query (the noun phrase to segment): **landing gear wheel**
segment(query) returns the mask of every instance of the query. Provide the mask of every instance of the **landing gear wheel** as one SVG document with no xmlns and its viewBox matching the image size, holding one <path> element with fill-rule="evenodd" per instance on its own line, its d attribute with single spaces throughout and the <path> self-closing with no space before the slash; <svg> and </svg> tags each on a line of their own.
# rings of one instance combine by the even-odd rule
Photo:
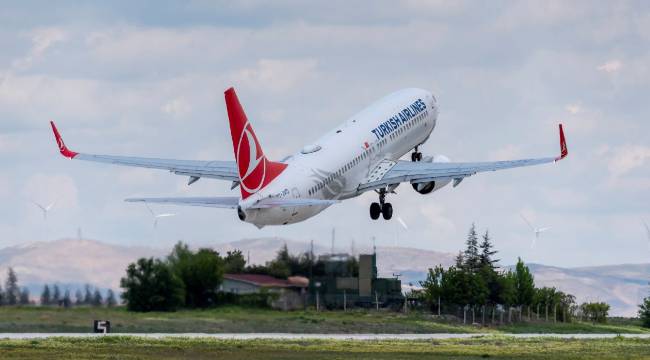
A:
<svg viewBox="0 0 650 360">
<path fill-rule="evenodd" d="M 373 202 L 370 206 L 370 216 L 372 220 L 376 220 L 379 218 L 380 214 L 382 211 L 381 207 L 379 203 Z"/>
<path fill-rule="evenodd" d="M 384 219 L 386 220 L 390 220 L 392 218 L 393 212 L 393 208 L 391 204 L 389 203 L 385 203 L 382 205 L 381 212 L 382 214 Z"/>
<path fill-rule="evenodd" d="M 422 160 L 422 153 L 418 151 L 418 150 L 417 146 L 412 154 L 411 152 L 411 158 L 412 162 L 417 162 Z"/>
</svg>

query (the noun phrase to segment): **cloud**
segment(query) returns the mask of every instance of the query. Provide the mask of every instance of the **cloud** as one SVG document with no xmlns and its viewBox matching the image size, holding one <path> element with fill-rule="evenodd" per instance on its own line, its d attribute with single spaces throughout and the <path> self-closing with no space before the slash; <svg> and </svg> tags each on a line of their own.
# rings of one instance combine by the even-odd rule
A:
<svg viewBox="0 0 650 360">
<path fill-rule="evenodd" d="M 302 83 L 317 77 L 317 68 L 318 62 L 314 59 L 261 59 L 257 62 L 256 66 L 242 69 L 233 76 L 233 81 L 244 83 L 254 88 L 259 87 L 278 92 L 283 92 L 296 87 Z"/>
<path fill-rule="evenodd" d="M 618 60 L 611 60 L 597 67 L 598 70 L 603 71 L 607 73 L 615 73 L 619 71 L 622 68 L 623 64 Z"/>
<path fill-rule="evenodd" d="M 642 145 L 624 145 L 611 150 L 608 162 L 608 168 L 611 175 L 615 177 L 620 177 L 634 170 L 643 166 L 648 160 L 650 163 L 650 147 Z"/>
<path fill-rule="evenodd" d="M 187 114 L 191 111 L 191 106 L 187 100 L 183 97 L 178 97 L 168 102 L 162 106 L 161 110 L 165 113 L 170 115 L 174 117 L 181 117 Z"/>
<path fill-rule="evenodd" d="M 32 46 L 29 52 L 25 57 L 17 59 L 12 63 L 12 68 L 16 70 L 25 70 L 32 66 L 32 64 L 43 56 L 47 50 L 55 44 L 64 41 L 66 38 L 66 32 L 59 28 L 40 28 L 42 29 L 37 29 L 31 32 L 31 38 Z"/>
<path fill-rule="evenodd" d="M 575 115 L 580 113 L 581 111 L 582 113 L 582 107 L 578 104 L 569 104 L 565 106 L 565 110 L 571 114 L 571 115 Z"/>
</svg>

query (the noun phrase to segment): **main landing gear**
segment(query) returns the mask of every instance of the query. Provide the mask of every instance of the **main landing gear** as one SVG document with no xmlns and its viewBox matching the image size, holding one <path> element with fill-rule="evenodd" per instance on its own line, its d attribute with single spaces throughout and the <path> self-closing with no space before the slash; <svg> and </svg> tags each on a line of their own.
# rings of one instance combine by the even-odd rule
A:
<svg viewBox="0 0 650 360">
<path fill-rule="evenodd" d="M 418 147 L 416 146 L 413 153 L 411 153 L 411 158 L 412 162 L 417 162 L 422 160 L 422 153 L 418 151 Z"/>
<path fill-rule="evenodd" d="M 391 220 L 393 213 L 393 209 L 391 204 L 385 202 L 386 190 L 382 189 L 378 191 L 379 195 L 379 203 L 373 202 L 370 206 L 370 216 L 372 220 L 377 220 L 381 214 L 385 220 Z"/>
</svg>

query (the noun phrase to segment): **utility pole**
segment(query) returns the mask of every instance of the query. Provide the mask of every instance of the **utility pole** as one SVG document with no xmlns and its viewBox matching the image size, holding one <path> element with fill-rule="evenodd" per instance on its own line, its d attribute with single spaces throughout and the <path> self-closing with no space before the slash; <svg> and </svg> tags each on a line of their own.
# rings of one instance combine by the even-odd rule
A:
<svg viewBox="0 0 650 360">
<path fill-rule="evenodd" d="M 335 229 L 333 226 L 331 236 L 331 254 L 334 254 L 335 242 Z"/>
<path fill-rule="evenodd" d="M 347 302 L 346 291 L 344 288 L 343 293 L 343 300 L 344 300 L 343 304 L 344 312 L 348 311 L 347 310 Z"/>
<path fill-rule="evenodd" d="M 441 314 L 441 298 L 439 295 L 438 300 L 438 315 L 440 318 Z"/>
</svg>

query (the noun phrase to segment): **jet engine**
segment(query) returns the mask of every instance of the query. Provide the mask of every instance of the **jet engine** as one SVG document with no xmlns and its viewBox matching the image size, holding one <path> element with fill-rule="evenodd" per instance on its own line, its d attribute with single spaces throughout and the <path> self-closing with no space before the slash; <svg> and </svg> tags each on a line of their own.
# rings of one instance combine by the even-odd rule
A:
<svg viewBox="0 0 650 360">
<path fill-rule="evenodd" d="M 441 181 L 434 181 L 419 183 L 412 183 L 412 186 L 415 191 L 423 195 L 431 193 L 438 190 L 447 185 L 452 181 L 450 180 L 445 180 Z M 422 159 L 422 162 L 445 163 L 450 162 L 450 159 L 443 155 L 436 155 L 435 157 L 431 156 L 427 156 Z"/>
</svg>

